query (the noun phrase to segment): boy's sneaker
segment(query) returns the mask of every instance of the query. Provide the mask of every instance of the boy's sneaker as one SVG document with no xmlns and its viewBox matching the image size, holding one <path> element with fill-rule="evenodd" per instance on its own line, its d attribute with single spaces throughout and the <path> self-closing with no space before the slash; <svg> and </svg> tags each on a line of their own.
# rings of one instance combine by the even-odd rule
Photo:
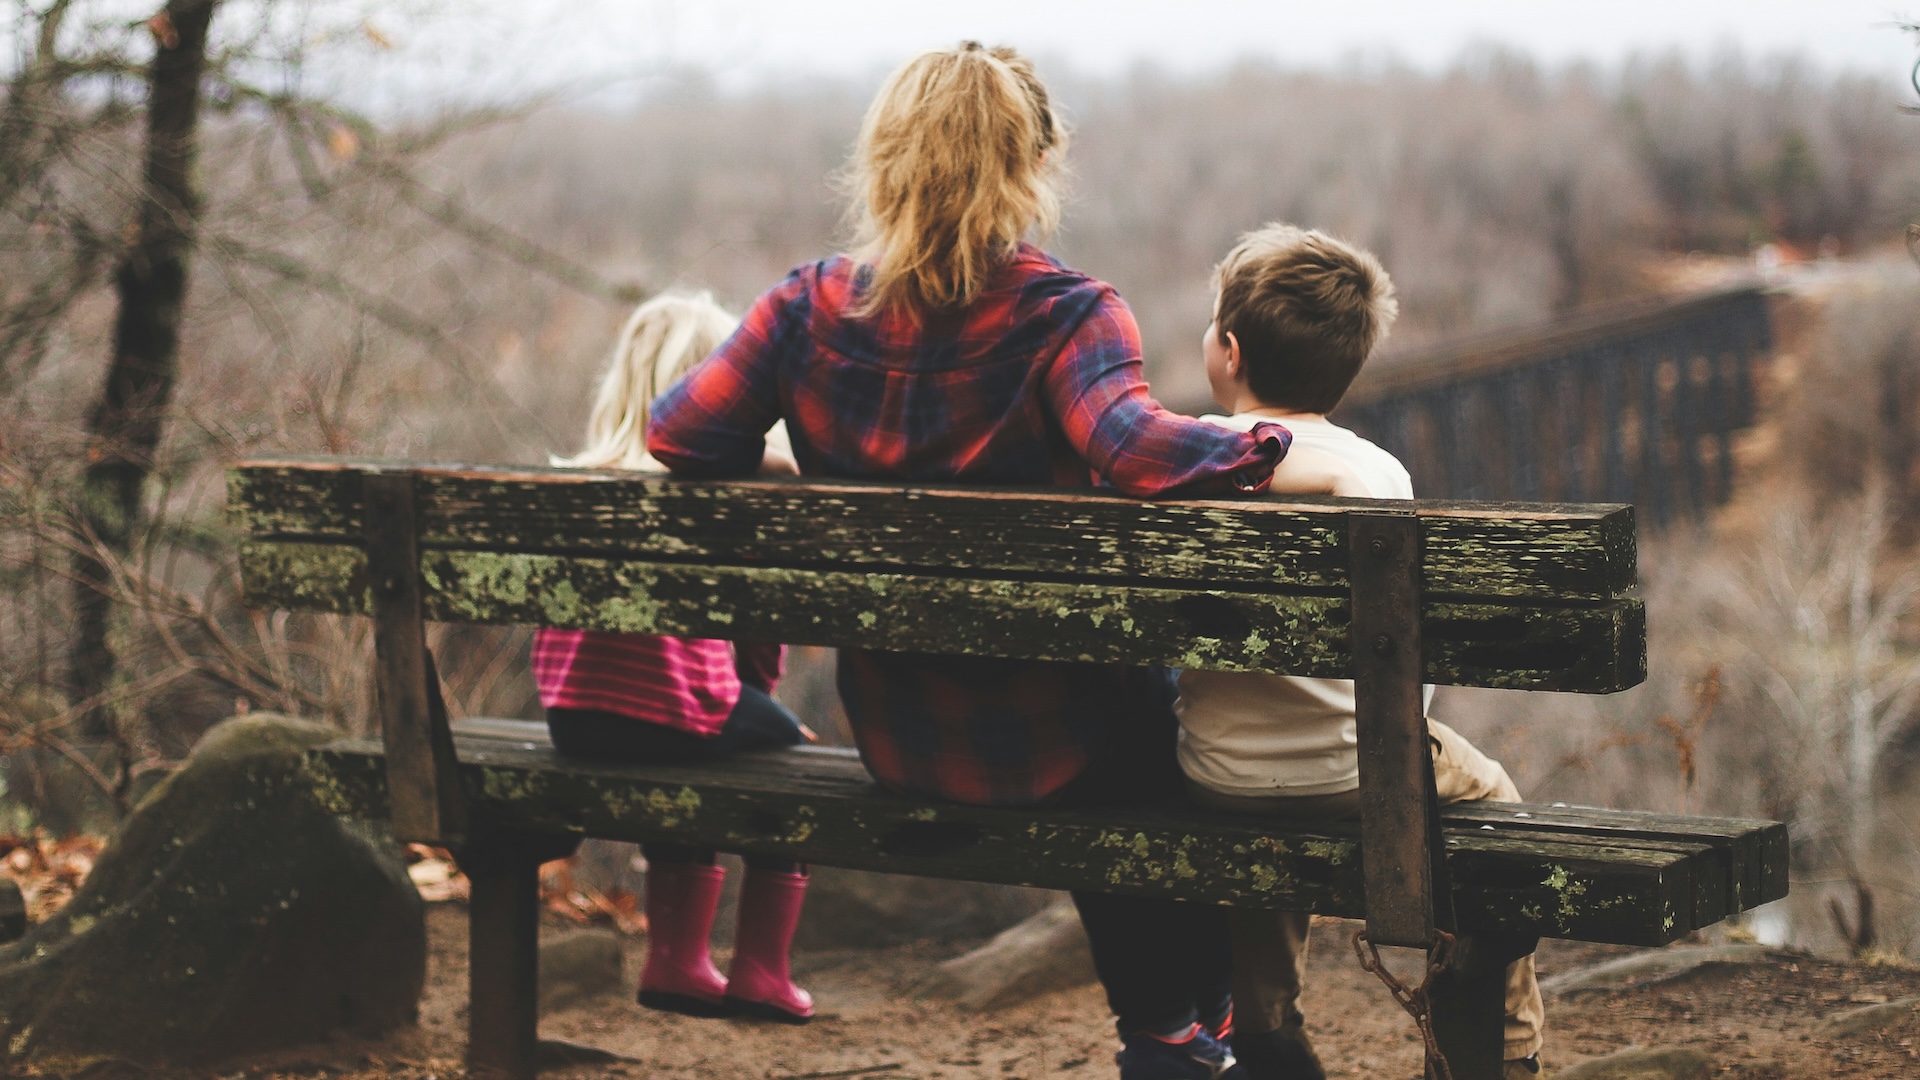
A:
<svg viewBox="0 0 1920 1080">
<path fill-rule="evenodd" d="M 1228 1047 L 1230 1051 L 1232 1047 L 1233 1025 L 1234 1016 L 1231 1000 L 1225 1006 L 1223 1012 L 1214 1017 L 1202 1017 L 1200 1023 L 1208 1034 Z"/>
<path fill-rule="evenodd" d="M 1120 1080 L 1241 1080 L 1244 1074 L 1236 1066 L 1235 1058 L 1228 1048 L 1195 1023 L 1182 1036 L 1170 1037 L 1141 1033 L 1127 1037 L 1116 1057 L 1120 1070 Z"/>
</svg>

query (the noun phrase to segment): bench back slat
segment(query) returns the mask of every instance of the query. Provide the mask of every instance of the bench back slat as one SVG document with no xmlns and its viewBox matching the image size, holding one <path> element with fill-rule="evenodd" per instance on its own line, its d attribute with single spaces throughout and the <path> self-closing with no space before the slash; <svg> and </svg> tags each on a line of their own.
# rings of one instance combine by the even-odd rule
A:
<svg viewBox="0 0 1920 1080">
<path fill-rule="evenodd" d="M 443 621 L 535 625 L 1049 660 L 1083 660 L 1342 678 L 1352 670 L 1341 504 L 1153 503 L 1085 496 L 766 482 L 704 483 L 554 471 L 460 469 L 424 472 L 417 483 L 426 617 Z M 1455 588 L 1423 596 L 1426 677 L 1434 683 L 1605 693 L 1636 685 L 1645 675 L 1644 611 L 1637 597 L 1619 595 L 1618 546 L 1600 541 L 1630 519 L 1619 508 L 1454 508 L 1424 504 L 1425 567 L 1450 563 Z M 248 602 L 255 606 L 365 614 L 368 600 L 357 491 L 360 475 L 380 467 L 334 463 L 245 465 L 234 472 L 231 501 L 246 533 L 241 562 Z M 1587 553 L 1583 572 L 1542 570 L 1568 549 Z M 1476 560 L 1497 583 L 1478 592 L 1463 567 Z M 1246 546 L 1276 554 L 1264 567 L 1244 557 Z M 1516 520 L 1503 544 L 1487 539 Z M 1134 528 L 1155 537 L 1141 552 Z"/>
<path fill-rule="evenodd" d="M 422 553 L 425 615 L 434 621 L 558 627 L 1044 660 L 1113 662 L 1344 678 L 1351 672 L 1346 598 L 1227 593 L 1142 587 L 621 561 L 588 557 L 444 551 Z M 1644 613 L 1637 599 L 1572 607 L 1431 602 L 1425 605 L 1426 679 L 1438 684 L 1605 693 L 1643 681 Z M 249 541 L 241 554 L 246 594 L 252 606 L 349 614 L 369 614 L 364 552 L 346 545 Z"/>
<path fill-rule="evenodd" d="M 1063 490 L 990 489 L 828 481 L 687 482 L 659 476 L 548 469 L 490 469 L 452 466 L 417 470 L 422 546 L 591 554 L 640 560 L 1000 573 L 1346 593 L 1348 586 L 1344 510 L 1363 501 L 1206 500 L 1151 502 Z M 1462 598 L 1514 597 L 1550 601 L 1606 600 L 1629 593 L 1637 576 L 1633 512 L 1626 505 L 1488 504 L 1411 501 L 1426 538 L 1422 585 L 1429 595 Z M 231 504 L 249 535 L 356 542 L 361 534 L 360 476 L 391 465 L 331 460 L 244 463 L 232 473 Z"/>
</svg>

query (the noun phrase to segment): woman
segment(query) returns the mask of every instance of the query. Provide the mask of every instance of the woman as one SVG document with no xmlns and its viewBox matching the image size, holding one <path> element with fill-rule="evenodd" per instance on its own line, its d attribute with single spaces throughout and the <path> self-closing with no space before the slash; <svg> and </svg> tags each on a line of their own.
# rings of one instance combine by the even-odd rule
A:
<svg viewBox="0 0 1920 1080">
<path fill-rule="evenodd" d="M 648 450 L 677 474 L 699 477 L 749 476 L 762 460 L 764 432 L 783 418 L 803 476 L 1087 487 L 1097 481 L 1136 496 L 1252 493 L 1268 489 L 1291 438 L 1277 423 L 1238 433 L 1171 415 L 1149 397 L 1134 318 L 1110 286 L 1064 267 L 1023 238 L 1047 233 L 1058 220 L 1058 172 L 1067 137 L 1031 64 L 1013 51 L 969 44 L 918 56 L 890 76 L 864 119 L 851 174 L 860 239 L 855 252 L 800 267 L 753 305 L 738 332 L 655 404 Z M 865 765 L 878 782 L 903 793 L 982 805 L 1028 805 L 1138 783 L 1146 770 L 1171 778 L 1171 698 L 1164 675 L 1101 665 L 919 656 L 843 649 L 838 683 Z M 1222 1042 L 1230 1020 L 1224 919 L 1219 909 L 1092 893 L 1075 895 L 1125 1046 L 1119 1057 L 1124 1080 L 1215 1076 L 1233 1060 Z M 1338 465 L 1288 459 L 1286 489 L 1332 491 Z"/>
</svg>

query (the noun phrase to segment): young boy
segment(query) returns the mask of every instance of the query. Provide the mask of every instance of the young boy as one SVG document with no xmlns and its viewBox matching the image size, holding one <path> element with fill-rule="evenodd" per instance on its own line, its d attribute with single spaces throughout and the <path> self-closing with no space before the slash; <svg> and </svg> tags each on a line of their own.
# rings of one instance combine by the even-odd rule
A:
<svg viewBox="0 0 1920 1080">
<path fill-rule="evenodd" d="M 1293 433 L 1294 445 L 1332 453 L 1352 469 L 1365 497 L 1412 499 L 1410 475 L 1392 454 L 1327 420 L 1375 346 L 1385 337 L 1398 311 L 1391 282 L 1374 255 L 1318 232 L 1275 223 L 1245 236 L 1215 270 L 1216 316 L 1202 339 L 1203 356 L 1214 399 L 1228 414 L 1202 418 L 1224 427 L 1249 431 L 1257 422 L 1279 420 Z M 1187 671 L 1180 676 L 1180 762 L 1195 800 L 1215 808 L 1302 823 L 1358 817 L 1359 807 L 1353 682 L 1242 673 Z M 1234 909 L 1235 1055 L 1253 1080 L 1323 1078 L 1297 1006 L 1307 956 L 1308 915 Z M 1507 772 L 1445 725 L 1429 720 L 1439 798 L 1447 802 L 1470 800 L 1520 801 Z M 1543 1010 L 1531 956 L 1508 968 L 1505 1080 L 1531 1080 L 1538 1075 Z"/>
</svg>

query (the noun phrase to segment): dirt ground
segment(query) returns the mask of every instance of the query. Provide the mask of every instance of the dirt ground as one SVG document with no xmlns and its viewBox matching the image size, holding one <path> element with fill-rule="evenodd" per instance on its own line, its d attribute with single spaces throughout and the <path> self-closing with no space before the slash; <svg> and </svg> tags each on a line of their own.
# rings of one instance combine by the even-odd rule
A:
<svg viewBox="0 0 1920 1080">
<path fill-rule="evenodd" d="M 630 1060 L 555 1068 L 545 1077 L 674 1077 L 770 1080 L 997 1080 L 1112 1077 L 1115 1045 L 1097 987 L 1064 991 L 991 1015 L 973 1015 L 914 996 L 915 980 L 958 947 L 911 946 L 877 951 L 820 953 L 796 958 L 800 980 L 817 995 L 821 1015 L 807 1028 L 741 1021 L 691 1019 L 642 1011 L 625 992 L 558 1011 L 542 1019 L 541 1037 L 597 1047 Z M 1882 1036 L 1830 1042 L 1812 1033 L 1818 1019 L 1860 1004 L 1920 995 L 1920 971 L 1842 963 L 1803 957 L 1775 964 L 1705 969 L 1660 986 L 1550 1000 L 1547 1064 L 1557 1068 L 1632 1045 L 1689 1045 L 1709 1052 L 1721 1077 L 1763 1080 L 1834 1077 L 1920 1077 L 1920 1037 Z M 339 1041 L 262 1059 L 230 1063 L 210 1072 L 227 1080 L 277 1075 L 368 1080 L 387 1077 L 448 1078 L 459 1075 L 465 1017 L 465 912 L 458 904 L 431 908 L 432 960 L 420 1025 L 374 1042 Z M 1355 961 L 1348 943 L 1354 924 L 1328 921 L 1316 927 L 1308 1014 L 1312 1032 L 1333 1077 L 1417 1077 L 1418 1052 L 1411 1024 Z M 1539 958 L 1542 976 L 1593 964 L 1629 950 L 1548 942 Z M 637 977 L 643 941 L 631 938 L 626 962 L 629 989 Z"/>
</svg>

